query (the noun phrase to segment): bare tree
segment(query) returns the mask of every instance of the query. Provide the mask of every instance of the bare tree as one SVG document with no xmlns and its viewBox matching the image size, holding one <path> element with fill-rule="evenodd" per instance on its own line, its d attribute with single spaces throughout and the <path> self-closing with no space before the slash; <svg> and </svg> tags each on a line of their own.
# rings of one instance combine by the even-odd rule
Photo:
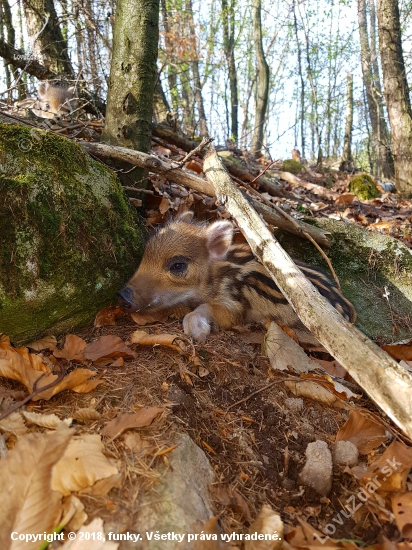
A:
<svg viewBox="0 0 412 550">
<path fill-rule="evenodd" d="M 371 39 L 370 44 L 368 34 L 366 4 L 365 0 L 358 0 L 358 19 L 360 38 L 362 71 L 372 131 L 372 135 L 377 163 L 375 172 L 379 177 L 382 173 L 386 178 L 393 178 L 394 174 L 393 160 L 389 140 L 389 135 L 384 115 L 382 96 L 376 52 L 375 39 L 375 16 L 373 0 L 371 0 L 371 22 L 370 35 Z"/>
<path fill-rule="evenodd" d="M 347 86 L 346 119 L 344 141 L 343 152 L 342 157 L 342 161 L 340 165 L 340 170 L 344 170 L 348 171 L 353 168 L 353 162 L 351 148 L 352 139 L 353 119 L 353 76 L 350 72 L 347 75 Z"/>
<path fill-rule="evenodd" d="M 267 114 L 269 91 L 269 67 L 263 49 L 261 11 L 261 0 L 252 0 L 253 24 L 254 45 L 255 49 L 257 64 L 256 110 L 255 115 L 254 129 L 251 146 L 251 153 L 257 157 L 261 152 L 263 147 L 264 124 Z"/>
<path fill-rule="evenodd" d="M 221 0 L 222 8 L 223 38 L 223 46 L 227 64 L 230 90 L 230 111 L 231 115 L 230 124 L 230 137 L 236 144 L 238 140 L 238 93 L 237 74 L 235 56 L 235 16 L 236 0 Z"/>
<path fill-rule="evenodd" d="M 392 143 L 394 159 L 396 185 L 399 192 L 407 197 L 412 196 L 412 115 L 402 47 L 398 0 L 378 0 L 377 8 L 379 39 L 382 68 L 386 102 L 392 134 Z"/>
</svg>

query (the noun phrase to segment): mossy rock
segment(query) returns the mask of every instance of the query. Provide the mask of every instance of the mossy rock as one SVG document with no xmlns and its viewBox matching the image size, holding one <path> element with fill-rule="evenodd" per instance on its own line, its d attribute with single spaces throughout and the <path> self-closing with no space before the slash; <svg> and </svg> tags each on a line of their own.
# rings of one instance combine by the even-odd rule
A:
<svg viewBox="0 0 412 550">
<path fill-rule="evenodd" d="M 367 200 L 377 198 L 379 195 L 379 191 L 371 176 L 365 174 L 361 174 L 352 178 L 349 184 L 349 191 L 357 196 L 361 200 Z"/>
<path fill-rule="evenodd" d="M 389 236 L 369 231 L 350 223 L 329 219 L 304 220 L 333 234 L 333 243 L 330 249 L 326 251 L 339 278 L 344 295 L 354 304 L 358 316 L 356 324 L 365 334 L 381 343 L 387 343 L 412 338 L 412 252 L 399 241 Z M 276 233 L 283 247 L 293 256 L 303 260 L 312 265 L 323 268 L 326 274 L 330 273 L 327 264 L 309 241 L 294 237 L 279 230 Z"/>
<path fill-rule="evenodd" d="M 143 227 L 115 175 L 103 165 L 93 160 L 74 142 L 47 132 L 19 125 L 0 124 L 0 331 L 9 335 L 16 345 L 48 332 L 59 333 L 74 329 L 91 321 L 98 310 L 114 300 L 116 294 L 136 268 L 142 252 Z"/>
<path fill-rule="evenodd" d="M 287 172 L 289 172 L 293 174 L 297 174 L 303 171 L 304 167 L 301 163 L 295 160 L 291 159 L 288 159 L 283 161 L 281 170 Z"/>
</svg>

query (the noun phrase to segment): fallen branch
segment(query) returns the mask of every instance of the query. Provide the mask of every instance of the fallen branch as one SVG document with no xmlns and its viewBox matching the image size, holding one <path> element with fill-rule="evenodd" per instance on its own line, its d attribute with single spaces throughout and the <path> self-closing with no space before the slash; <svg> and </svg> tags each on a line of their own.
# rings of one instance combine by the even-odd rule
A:
<svg viewBox="0 0 412 550">
<path fill-rule="evenodd" d="M 206 180 L 178 167 L 172 163 L 162 160 L 155 156 L 125 148 L 108 145 L 100 143 L 95 143 L 80 141 L 79 143 L 85 151 L 101 159 L 113 159 L 127 162 L 127 163 L 145 168 L 152 172 L 165 175 L 168 179 L 212 197 L 216 196 L 213 186 Z M 325 246 L 330 246 L 332 237 L 329 232 L 303 222 L 296 220 L 292 223 L 283 216 L 278 214 L 275 210 L 268 207 L 251 197 L 247 197 L 256 209 L 268 223 L 301 237 L 303 231 L 307 232 L 318 244 Z"/>
<path fill-rule="evenodd" d="M 216 195 L 223 206 L 228 210 L 242 230 L 256 256 L 266 268 L 302 321 L 320 342 L 345 368 L 355 380 L 408 437 L 412 437 L 412 401 L 410 397 L 412 390 L 412 379 L 409 373 L 354 326 L 347 322 L 315 288 L 296 266 L 262 222 L 256 212 L 233 184 L 230 177 L 213 147 L 211 147 L 204 161 L 204 173 L 216 190 Z"/>
</svg>

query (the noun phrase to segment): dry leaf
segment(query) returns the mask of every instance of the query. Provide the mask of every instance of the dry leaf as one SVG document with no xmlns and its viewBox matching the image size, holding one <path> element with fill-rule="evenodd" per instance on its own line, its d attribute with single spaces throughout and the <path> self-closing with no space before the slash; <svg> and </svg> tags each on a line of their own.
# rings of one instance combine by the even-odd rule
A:
<svg viewBox="0 0 412 550">
<path fill-rule="evenodd" d="M 185 168 L 193 171 L 198 174 L 201 174 L 203 171 L 203 166 L 198 163 L 192 160 L 185 165 Z"/>
<path fill-rule="evenodd" d="M 59 525 L 67 527 L 67 531 L 76 531 L 81 528 L 83 524 L 87 521 L 88 516 L 84 511 L 85 506 L 83 504 L 75 495 L 70 495 L 63 500 L 63 517 L 60 521 Z"/>
<path fill-rule="evenodd" d="M 216 540 L 198 540 L 193 543 L 193 550 L 237 550 L 233 546 L 229 546 L 227 543 L 222 540 L 222 532 L 220 527 L 219 522 L 217 517 L 213 517 L 205 522 L 201 529 L 201 533 L 205 535 L 213 535 Z"/>
<path fill-rule="evenodd" d="M 264 505 L 255 520 L 249 528 L 249 533 L 252 534 L 256 533 L 261 534 L 278 535 L 278 540 L 261 540 L 245 541 L 245 550 L 274 550 L 278 548 L 282 548 L 284 536 L 284 530 L 283 523 L 279 514 L 272 510 L 271 506 L 268 505 Z"/>
<path fill-rule="evenodd" d="M 86 342 L 81 338 L 77 336 L 69 333 L 66 337 L 64 346 L 61 351 L 57 349 L 53 352 L 54 357 L 66 359 L 67 361 L 71 361 L 83 363 L 85 359 L 84 356 L 84 351 L 86 346 Z"/>
<path fill-rule="evenodd" d="M 287 370 L 289 367 L 299 373 L 306 372 L 317 368 L 317 364 L 309 359 L 301 347 L 280 328 L 275 322 L 271 322 L 268 329 L 263 345 L 263 349 L 269 359 L 272 368 L 279 370 Z"/>
<path fill-rule="evenodd" d="M 104 308 L 98 312 L 95 318 L 94 323 L 94 328 L 98 328 L 103 326 L 107 326 L 116 325 L 116 320 L 121 317 L 125 317 L 129 314 L 119 306 L 110 306 L 105 308 Z"/>
<path fill-rule="evenodd" d="M 185 353 L 186 351 L 183 341 L 182 337 L 180 335 L 164 334 L 147 334 L 146 332 L 137 330 L 131 334 L 130 339 L 130 343 L 151 346 L 159 345 L 168 347 L 180 353 Z"/>
<path fill-rule="evenodd" d="M 352 204 L 354 200 L 356 197 L 357 196 L 351 193 L 345 193 L 341 195 L 335 200 L 335 204 L 338 205 Z"/>
<path fill-rule="evenodd" d="M 11 541 L 11 533 L 28 534 L 48 532 L 53 532 L 58 525 L 62 514 L 61 493 L 52 490 L 51 481 L 54 465 L 59 461 L 68 445 L 73 432 L 65 426 L 55 432 L 42 434 L 36 433 L 19 438 L 15 446 L 1 462 L 2 466 L 0 470 L 0 494 L 8 496 L 0 500 L 0 548 L 5 550 L 11 548 L 15 550 L 27 550 L 29 544 L 24 541 Z M 39 545 L 37 541 L 31 548 L 38 549 Z"/>
<path fill-rule="evenodd" d="M 298 397 L 303 397 L 317 401 L 326 405 L 338 408 L 346 408 L 347 406 L 345 402 L 337 397 L 331 390 L 318 383 L 313 381 L 306 380 L 304 381 L 285 381 L 284 384 L 292 393 Z"/>
<path fill-rule="evenodd" d="M 27 347 L 35 351 L 39 351 L 47 349 L 53 351 L 56 349 L 57 341 L 56 337 L 52 335 L 50 335 L 45 337 L 27 344 L 26 347 Z"/>
<path fill-rule="evenodd" d="M 101 417 L 100 413 L 95 410 L 96 409 L 90 408 L 82 408 L 78 410 L 73 414 L 73 418 L 77 421 L 86 424 L 86 423 L 90 423 L 100 419 Z"/>
<path fill-rule="evenodd" d="M 82 494 L 87 494 L 97 496 L 106 496 L 110 491 L 113 487 L 121 488 L 122 484 L 122 474 L 120 473 L 115 474 L 115 475 L 99 480 L 92 486 L 87 488 L 79 492 Z"/>
<path fill-rule="evenodd" d="M 103 520 L 99 518 L 95 518 L 90 524 L 81 528 L 74 540 L 67 540 L 61 548 L 61 550 L 117 550 L 120 544 L 112 541 L 110 541 L 105 539 L 105 535 L 103 525 Z M 101 534 L 101 539 L 97 538 L 99 533 Z"/>
<path fill-rule="evenodd" d="M 97 373 L 88 369 L 80 368 L 71 372 L 66 376 L 55 386 L 36 395 L 32 400 L 35 401 L 42 399 L 50 399 L 51 397 L 64 390 L 69 389 L 77 393 L 87 393 L 93 390 L 95 387 L 103 382 L 97 379 L 93 380 L 88 380 Z M 56 377 L 54 374 L 53 376 L 54 380 Z M 42 381 L 41 387 L 44 385 Z"/>
<path fill-rule="evenodd" d="M 0 421 L 0 431 L 11 433 L 17 436 L 24 435 L 28 430 L 26 426 L 20 413 L 16 411 L 1 420 Z"/>
<path fill-rule="evenodd" d="M 395 516 L 397 526 L 403 538 L 410 539 L 412 538 L 412 491 L 407 493 L 399 493 L 391 496 L 391 500 L 392 506 L 392 510 Z"/>
<path fill-rule="evenodd" d="M 17 401 L 23 400 L 26 396 L 27 394 L 28 393 L 22 390 L 14 390 L 6 388 L 0 386 L 0 399 L 9 398 L 11 398 Z"/>
<path fill-rule="evenodd" d="M 166 198 L 162 198 L 161 202 L 159 205 L 159 210 L 162 216 L 173 206 L 170 200 Z"/>
<path fill-rule="evenodd" d="M 331 361 L 327 361 L 323 360 L 313 357 L 311 357 L 312 360 L 320 364 L 321 367 L 327 372 L 333 376 L 343 379 L 347 373 L 346 369 L 336 360 Z"/>
<path fill-rule="evenodd" d="M 398 360 L 412 361 L 412 345 L 404 345 L 399 344 L 395 345 L 384 345 L 380 347 L 387 352 L 390 356 Z"/>
<path fill-rule="evenodd" d="M 231 487 L 218 486 L 215 491 L 215 497 L 218 502 L 240 513 L 245 521 L 251 522 L 251 515 L 250 510 L 248 505 L 244 499 L 237 490 Z"/>
<path fill-rule="evenodd" d="M 112 358 L 116 359 L 120 357 L 131 359 L 135 357 L 135 355 L 119 337 L 110 335 L 102 336 L 95 341 L 87 345 L 84 351 L 84 355 L 87 360 L 94 361 L 102 359 Z"/>
<path fill-rule="evenodd" d="M 144 315 L 136 312 L 132 313 L 131 312 L 131 316 L 134 321 L 135 322 L 139 325 L 145 325 L 150 323 L 159 322 L 165 322 L 169 316 L 168 313 L 162 312 L 153 315 L 149 314 Z"/>
<path fill-rule="evenodd" d="M 63 420 L 59 419 L 55 414 L 41 414 L 33 412 L 22 411 L 22 415 L 30 422 L 33 424 L 50 429 L 57 429 L 58 425 L 64 424 L 70 426 L 72 422 L 72 418 L 68 418 Z"/>
<path fill-rule="evenodd" d="M 108 459 L 104 456 L 103 451 L 104 446 L 99 435 L 94 434 L 73 438 L 70 442 L 63 456 L 55 466 L 53 471 L 52 482 L 52 488 L 60 492 L 64 495 L 68 495 L 73 491 L 79 491 L 91 486 L 98 480 L 112 476 L 118 473 L 117 467 L 111 464 Z"/>
<path fill-rule="evenodd" d="M 117 359 L 112 363 L 111 362 L 111 367 L 120 367 L 124 366 L 124 358 L 122 357 L 120 357 Z"/>
<path fill-rule="evenodd" d="M 149 426 L 156 416 L 164 411 L 165 407 L 145 407 L 136 413 L 130 414 L 121 414 L 107 424 L 102 433 L 106 436 L 112 439 L 117 437 L 127 429 L 145 427 Z"/>
<path fill-rule="evenodd" d="M 343 440 L 344 441 L 349 441 L 355 445 L 361 454 L 367 454 L 373 450 L 378 448 L 382 443 L 388 439 L 385 428 L 381 423 L 374 421 L 371 417 L 356 411 L 351 411 L 348 419 L 338 432 L 336 438 L 336 442 Z"/>
</svg>

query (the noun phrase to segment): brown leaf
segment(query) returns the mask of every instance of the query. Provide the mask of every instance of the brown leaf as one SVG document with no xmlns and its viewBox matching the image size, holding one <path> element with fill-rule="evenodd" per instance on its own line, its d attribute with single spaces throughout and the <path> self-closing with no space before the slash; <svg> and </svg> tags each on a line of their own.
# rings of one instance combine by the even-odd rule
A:
<svg viewBox="0 0 412 550">
<path fill-rule="evenodd" d="M 54 357 L 66 359 L 67 361 L 71 361 L 83 363 L 85 359 L 84 355 L 84 351 L 86 346 L 86 342 L 81 338 L 77 336 L 69 333 L 66 337 L 64 346 L 61 351 L 57 349 L 53 352 Z"/>
<path fill-rule="evenodd" d="M 392 510 L 395 516 L 396 523 L 402 537 L 408 539 L 412 539 L 412 491 L 407 493 L 399 493 L 392 495 L 391 500 L 392 506 Z"/>
<path fill-rule="evenodd" d="M 123 357 L 120 357 L 117 359 L 112 363 L 111 362 L 111 367 L 120 367 L 124 366 L 124 361 Z"/>
<path fill-rule="evenodd" d="M 136 324 L 141 325 L 145 325 L 150 323 L 159 322 L 165 322 L 169 316 L 168 313 L 161 312 L 154 314 L 147 314 L 145 315 L 135 312 L 130 314 L 132 318 Z"/>
<path fill-rule="evenodd" d="M 104 456 L 103 451 L 104 447 L 100 435 L 92 434 L 73 438 L 70 442 L 63 455 L 54 467 L 52 478 L 52 488 L 64 495 L 68 495 L 73 491 L 78 491 L 93 486 L 96 481 L 102 479 L 110 477 L 118 473 L 117 467 L 111 464 L 108 459 Z"/>
<path fill-rule="evenodd" d="M 80 368 L 71 372 L 66 376 L 55 386 L 36 395 L 32 400 L 35 401 L 42 399 L 50 399 L 51 397 L 64 390 L 69 389 L 78 393 L 87 393 L 93 390 L 98 384 L 103 383 L 100 379 L 88 380 L 97 373 L 88 369 Z M 41 387 L 45 385 L 42 379 Z M 52 376 L 56 379 L 56 375 Z"/>
<path fill-rule="evenodd" d="M 27 394 L 25 391 L 21 390 L 14 390 L 6 388 L 0 386 L 0 399 L 9 398 L 11 398 L 17 401 L 19 401 L 23 399 Z"/>
<path fill-rule="evenodd" d="M 0 500 L 0 516 L 1 520 L 0 539 L 0 548 L 5 549 L 10 548 L 11 532 L 17 532 L 22 535 L 36 532 L 41 533 L 45 532 L 52 533 L 58 525 L 62 514 L 61 493 L 52 489 L 51 481 L 55 464 L 59 461 L 66 449 L 72 436 L 72 431 L 65 427 L 54 432 L 45 434 L 29 434 L 19 439 L 14 447 L 1 462 L 2 466 L 0 470 L 0 493 L 8 496 Z M 27 550 L 27 542 L 21 540 L 13 542 L 13 550 Z"/>
<path fill-rule="evenodd" d="M 52 335 L 50 335 L 45 337 L 38 340 L 32 342 L 26 345 L 29 348 L 35 351 L 39 351 L 47 349 L 53 351 L 56 349 L 57 341 L 56 337 Z"/>
<path fill-rule="evenodd" d="M 338 362 L 335 360 L 331 361 L 327 361 L 319 359 L 315 357 L 310 358 L 320 364 L 325 371 L 334 376 L 343 379 L 347 373 L 346 369 Z"/>
<path fill-rule="evenodd" d="M 145 427 L 149 426 L 156 416 L 164 411 L 165 407 L 144 407 L 136 413 L 128 414 L 121 414 L 107 424 L 102 433 L 106 436 L 112 439 L 117 437 L 127 429 Z"/>
<path fill-rule="evenodd" d="M 338 432 L 336 438 L 336 442 L 343 440 L 344 441 L 349 441 L 355 445 L 361 454 L 368 454 L 373 450 L 378 448 L 382 443 L 388 439 L 385 427 L 378 422 L 374 421 L 371 417 L 356 411 L 351 411 L 348 419 Z"/>
<path fill-rule="evenodd" d="M 270 540 L 248 541 L 245 542 L 245 550 L 273 550 L 282 548 L 284 536 L 284 528 L 282 520 L 279 514 L 273 510 L 270 505 L 264 505 L 261 509 L 255 520 L 249 528 L 249 533 L 252 534 L 257 533 L 273 535 L 277 535 L 277 539 Z"/>
<path fill-rule="evenodd" d="M 342 205 L 349 204 L 353 203 L 353 202 L 356 197 L 357 196 L 351 193 L 345 193 L 341 195 L 335 200 L 335 204 L 338 205 Z"/>
<path fill-rule="evenodd" d="M 180 353 L 184 353 L 186 352 L 181 335 L 163 334 L 147 334 L 146 332 L 137 330 L 131 334 L 130 339 L 130 343 L 151 346 L 160 345 L 168 347 Z"/>
<path fill-rule="evenodd" d="M 90 423 L 100 419 L 101 417 L 100 413 L 94 409 L 92 408 L 80 408 L 82 409 L 77 409 L 73 415 L 73 418 L 77 421 L 83 423 Z"/>
<path fill-rule="evenodd" d="M 28 430 L 26 426 L 20 413 L 16 411 L 1 420 L 0 421 L 0 431 L 11 433 L 18 436 L 25 434 Z"/>
<path fill-rule="evenodd" d="M 263 345 L 263 349 L 269 359 L 272 368 L 276 370 L 285 370 L 292 369 L 299 373 L 311 371 L 317 368 L 317 364 L 309 359 L 301 347 L 280 328 L 275 322 L 271 322 L 268 329 Z"/>
<path fill-rule="evenodd" d="M 412 361 L 412 345 L 406 345 L 399 344 L 395 345 L 384 345 L 380 347 L 387 352 L 390 356 L 398 360 Z"/>
<path fill-rule="evenodd" d="M 199 174 L 203 172 L 203 166 L 198 163 L 192 160 L 185 165 L 185 169 L 186 168 L 195 172 L 198 174 Z"/>
<path fill-rule="evenodd" d="M 121 317 L 125 317 L 129 314 L 119 306 L 110 306 L 105 308 L 104 308 L 98 312 L 95 318 L 94 324 L 94 328 L 99 328 L 97 327 L 116 325 L 116 320 Z"/>
<path fill-rule="evenodd" d="M 36 425 L 50 429 L 56 429 L 62 424 L 70 426 L 72 422 L 72 418 L 69 418 L 62 420 L 54 414 L 43 414 L 32 412 L 22 411 L 22 415 L 31 423 Z"/>
<path fill-rule="evenodd" d="M 159 206 L 159 210 L 162 215 L 164 215 L 172 206 L 172 204 L 170 200 L 166 198 L 162 198 L 161 202 Z"/>
<path fill-rule="evenodd" d="M 135 355 L 119 337 L 110 335 L 102 336 L 95 341 L 87 345 L 84 351 L 84 355 L 87 360 L 96 361 L 101 359 L 112 358 L 116 359 L 120 357 L 131 359 L 135 357 Z"/>
</svg>

